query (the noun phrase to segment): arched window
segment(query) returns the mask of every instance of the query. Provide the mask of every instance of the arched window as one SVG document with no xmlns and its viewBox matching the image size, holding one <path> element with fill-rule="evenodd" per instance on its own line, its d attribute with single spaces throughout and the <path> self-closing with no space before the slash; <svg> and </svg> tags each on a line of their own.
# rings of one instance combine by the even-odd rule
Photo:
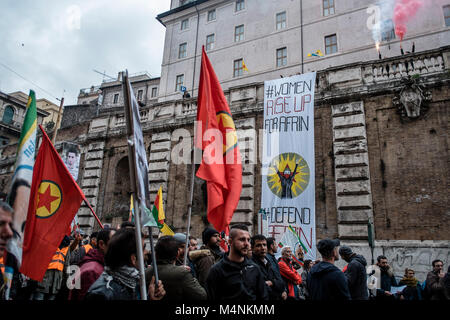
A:
<svg viewBox="0 0 450 320">
<path fill-rule="evenodd" d="M 3 123 L 10 124 L 13 122 L 14 113 L 15 111 L 13 107 L 8 105 L 7 107 L 6 105 L 4 112 L 2 120 Z"/>
</svg>

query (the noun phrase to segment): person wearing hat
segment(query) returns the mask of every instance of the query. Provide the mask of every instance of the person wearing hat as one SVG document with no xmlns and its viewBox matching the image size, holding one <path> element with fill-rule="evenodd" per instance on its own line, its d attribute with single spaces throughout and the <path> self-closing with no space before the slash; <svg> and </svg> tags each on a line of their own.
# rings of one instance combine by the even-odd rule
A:
<svg viewBox="0 0 450 320">
<path fill-rule="evenodd" d="M 348 263 L 347 267 L 344 273 L 347 279 L 350 293 L 352 300 L 368 300 L 368 296 L 367 277 L 366 270 L 367 262 L 365 258 L 361 255 L 355 254 L 349 246 L 343 246 L 339 249 L 339 253 L 342 259 Z"/>
<path fill-rule="evenodd" d="M 343 272 L 337 268 L 334 264 L 339 258 L 338 248 L 340 244 L 339 239 L 323 239 L 318 242 L 317 248 L 322 257 L 322 261 L 312 267 L 307 279 L 307 288 L 311 300 L 350 300 L 351 298 L 348 285 L 347 280 Z"/>
<path fill-rule="evenodd" d="M 186 249 L 186 235 L 182 233 L 175 233 L 174 236 L 173 236 L 179 245 L 175 264 L 178 266 L 184 266 L 184 257 Z M 193 263 L 189 257 L 189 254 L 187 257 L 187 263 L 185 267 L 191 272 L 192 276 L 196 278 L 197 277 L 194 264 Z"/>
<path fill-rule="evenodd" d="M 194 263 L 200 284 L 204 287 L 206 286 L 206 280 L 208 276 L 210 270 L 212 266 L 223 258 L 224 254 L 222 250 L 219 245 L 220 241 L 220 235 L 218 231 L 211 227 L 207 227 L 202 231 L 202 236 L 203 246 L 198 250 L 190 252 L 190 257 Z"/>
</svg>

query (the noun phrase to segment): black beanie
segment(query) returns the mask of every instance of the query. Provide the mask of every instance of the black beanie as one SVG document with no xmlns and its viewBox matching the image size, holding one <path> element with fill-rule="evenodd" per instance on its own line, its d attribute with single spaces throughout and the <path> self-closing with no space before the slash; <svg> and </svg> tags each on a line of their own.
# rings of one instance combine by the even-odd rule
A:
<svg viewBox="0 0 450 320">
<path fill-rule="evenodd" d="M 218 231 L 211 227 L 206 227 L 202 233 L 202 237 L 203 245 L 208 245 L 209 240 L 214 234 L 219 233 Z"/>
</svg>

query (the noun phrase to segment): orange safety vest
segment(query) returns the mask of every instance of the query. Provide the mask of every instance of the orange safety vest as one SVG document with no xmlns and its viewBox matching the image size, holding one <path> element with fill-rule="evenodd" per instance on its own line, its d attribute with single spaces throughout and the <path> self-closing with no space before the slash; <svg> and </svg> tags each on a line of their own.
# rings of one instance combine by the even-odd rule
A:
<svg viewBox="0 0 450 320">
<path fill-rule="evenodd" d="M 58 248 L 50 263 L 48 267 L 48 269 L 54 269 L 58 270 L 62 272 L 64 268 L 64 264 L 67 252 L 68 252 L 69 247 L 64 247 L 66 248 L 60 249 Z"/>
<path fill-rule="evenodd" d="M 1 258 L 0 256 L 0 268 L 3 275 L 5 271 L 4 259 L 3 255 Z"/>
<path fill-rule="evenodd" d="M 85 252 L 86 254 L 92 249 L 94 248 L 89 244 L 87 244 L 83 246 L 85 248 Z"/>
</svg>

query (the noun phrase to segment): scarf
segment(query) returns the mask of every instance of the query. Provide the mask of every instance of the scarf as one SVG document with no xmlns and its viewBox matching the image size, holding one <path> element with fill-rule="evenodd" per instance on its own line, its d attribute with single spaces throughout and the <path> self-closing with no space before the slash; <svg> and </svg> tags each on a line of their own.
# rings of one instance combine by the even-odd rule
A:
<svg viewBox="0 0 450 320">
<path fill-rule="evenodd" d="M 106 265 L 104 270 L 108 275 L 107 279 L 108 283 L 107 282 L 107 287 L 109 286 L 109 282 L 114 279 L 121 284 L 131 289 L 135 290 L 140 279 L 139 271 L 135 267 L 123 266 L 117 269 L 112 270 Z"/>
<path fill-rule="evenodd" d="M 410 287 L 416 287 L 418 283 L 418 280 L 415 278 L 411 278 L 403 277 L 401 281 L 402 284 L 407 286 Z"/>
</svg>

